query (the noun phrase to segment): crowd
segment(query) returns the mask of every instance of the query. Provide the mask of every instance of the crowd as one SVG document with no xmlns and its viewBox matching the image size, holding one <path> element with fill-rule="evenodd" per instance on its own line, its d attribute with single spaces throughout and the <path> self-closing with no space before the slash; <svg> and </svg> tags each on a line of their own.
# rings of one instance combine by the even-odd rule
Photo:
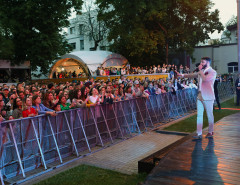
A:
<svg viewBox="0 0 240 185">
<path fill-rule="evenodd" d="M 91 78 L 85 81 L 77 81 L 55 84 L 52 83 L 48 84 L 38 84 L 37 82 L 33 84 L 18 83 L 16 87 L 15 85 L 8 86 L 4 83 L 0 88 L 0 121 L 5 120 L 17 119 L 24 117 L 35 116 L 41 114 L 47 114 L 55 117 L 57 111 L 67 110 L 82 107 L 88 107 L 95 106 L 99 104 L 110 104 L 114 102 L 131 99 L 137 97 L 143 97 L 147 98 L 151 95 L 169 92 L 175 94 L 177 90 L 189 88 L 197 88 L 196 81 L 187 79 L 179 80 L 181 79 L 158 79 L 150 81 L 146 78 L 145 80 L 141 80 L 138 78 L 133 79 L 128 79 L 122 74 L 120 78 L 116 78 L 111 81 L 95 80 Z"/>
<path fill-rule="evenodd" d="M 119 75 L 123 75 L 140 74 L 144 74 L 163 73 L 168 73 L 172 74 L 175 72 L 173 71 L 178 71 L 180 73 L 189 73 L 190 71 L 190 69 L 186 66 L 180 65 L 179 67 L 176 65 L 170 65 L 163 64 L 162 66 L 160 65 L 155 65 L 148 67 L 149 66 L 143 67 L 135 67 L 127 65 L 125 67 L 121 68 L 109 67 L 110 68 L 98 67 L 94 74 L 97 76 L 102 76 Z M 82 77 L 86 77 L 86 73 L 82 72 L 77 73 L 76 71 L 62 71 L 60 72 L 54 72 L 53 74 L 53 78 L 71 78 Z"/>
<path fill-rule="evenodd" d="M 112 67 L 108 68 L 100 67 L 96 70 L 96 75 L 99 76 L 117 75 L 121 75 L 140 74 L 145 74 L 162 73 L 174 73 L 172 72 L 177 71 L 180 73 L 189 73 L 190 71 L 190 70 L 187 66 L 183 67 L 183 65 L 180 65 L 179 69 L 178 66 L 173 64 L 174 65 L 168 64 L 170 65 L 163 64 L 162 66 L 160 65 L 155 65 L 148 67 L 149 66 L 143 67 L 133 67 L 127 66 L 123 68 L 116 68 Z"/>
</svg>

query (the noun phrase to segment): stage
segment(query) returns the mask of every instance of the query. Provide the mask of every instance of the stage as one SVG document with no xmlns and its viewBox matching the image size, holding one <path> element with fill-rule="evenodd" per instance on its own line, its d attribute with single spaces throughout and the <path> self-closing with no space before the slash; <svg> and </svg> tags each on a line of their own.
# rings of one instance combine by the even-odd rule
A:
<svg viewBox="0 0 240 185">
<path fill-rule="evenodd" d="M 239 122 L 240 112 L 226 117 L 219 121 L 215 125 L 214 138 L 204 138 L 200 140 L 193 141 L 192 138 L 187 136 L 188 140 L 176 147 L 166 155 L 152 171 L 148 176 L 143 185 L 176 184 L 240 184 L 240 160 L 239 156 L 240 150 L 239 144 L 240 134 L 239 136 L 240 128 Z M 207 130 L 206 128 L 203 134 L 207 135 Z"/>
</svg>

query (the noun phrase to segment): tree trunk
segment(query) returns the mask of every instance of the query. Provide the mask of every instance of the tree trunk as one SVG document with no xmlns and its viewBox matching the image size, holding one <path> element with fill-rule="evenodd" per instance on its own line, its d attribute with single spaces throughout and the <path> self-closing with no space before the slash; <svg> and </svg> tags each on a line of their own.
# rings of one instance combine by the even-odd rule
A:
<svg viewBox="0 0 240 185">
<path fill-rule="evenodd" d="M 168 47 L 168 41 L 166 44 L 166 63 L 168 66 L 168 49 L 169 45 Z"/>
<path fill-rule="evenodd" d="M 94 41 L 94 47 L 90 48 L 91 51 L 96 51 L 100 41 L 98 40 L 99 41 Z"/>
</svg>

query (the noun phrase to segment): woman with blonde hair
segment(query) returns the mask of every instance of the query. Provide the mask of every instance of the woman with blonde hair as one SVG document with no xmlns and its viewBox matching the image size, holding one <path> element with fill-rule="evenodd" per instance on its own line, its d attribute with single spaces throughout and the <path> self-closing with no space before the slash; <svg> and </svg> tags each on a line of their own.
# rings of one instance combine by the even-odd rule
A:
<svg viewBox="0 0 240 185">
<path fill-rule="evenodd" d="M 22 116 L 25 117 L 32 117 L 38 115 L 37 111 L 32 107 L 32 100 L 27 96 L 23 101 L 23 107 Z"/>
</svg>

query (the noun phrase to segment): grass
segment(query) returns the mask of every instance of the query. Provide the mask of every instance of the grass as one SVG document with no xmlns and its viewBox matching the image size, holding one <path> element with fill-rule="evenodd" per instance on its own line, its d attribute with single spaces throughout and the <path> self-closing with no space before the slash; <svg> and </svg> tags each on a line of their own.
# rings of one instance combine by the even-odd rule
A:
<svg viewBox="0 0 240 185">
<path fill-rule="evenodd" d="M 196 125 L 197 115 L 195 115 L 178 122 L 177 123 L 165 128 L 164 130 L 173 131 L 184 132 L 188 132 L 192 133 L 192 132 L 196 131 Z M 222 110 L 215 109 L 213 113 L 214 113 L 214 119 L 216 123 L 218 121 L 222 118 L 235 113 L 240 112 L 237 110 L 226 110 L 222 109 Z M 230 99 L 230 100 L 223 102 L 221 105 L 222 108 L 240 108 L 239 106 L 235 106 L 234 101 L 234 99 Z M 208 127 L 208 123 L 206 114 L 204 112 L 204 117 L 203 122 L 204 120 L 203 128 Z"/>
<path fill-rule="evenodd" d="M 58 174 L 37 184 L 38 185 L 91 185 L 135 185 L 139 183 L 139 182 L 143 182 L 147 175 L 145 174 L 128 175 L 109 170 L 86 165 L 80 165 L 80 166 L 70 169 L 64 172 Z"/>
</svg>

